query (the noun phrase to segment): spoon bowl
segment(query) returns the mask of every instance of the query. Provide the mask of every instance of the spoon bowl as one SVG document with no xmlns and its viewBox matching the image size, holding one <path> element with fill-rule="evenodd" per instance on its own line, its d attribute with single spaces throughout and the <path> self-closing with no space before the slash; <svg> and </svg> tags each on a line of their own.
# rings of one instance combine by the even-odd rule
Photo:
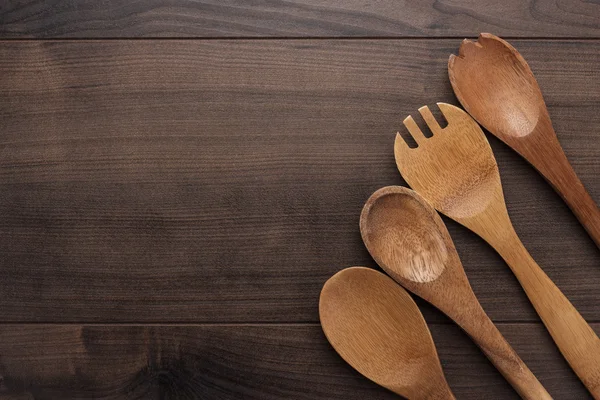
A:
<svg viewBox="0 0 600 400">
<path fill-rule="evenodd" d="M 418 283 L 434 282 L 444 272 L 448 258 L 447 238 L 444 231 L 438 227 L 431 213 L 407 190 L 397 187 L 388 187 L 377 192 L 366 205 L 361 215 L 361 230 L 365 244 L 371 253 L 381 266 L 390 266 L 388 272 L 402 280 Z"/>
<path fill-rule="evenodd" d="M 494 129 L 505 139 L 524 137 L 534 132 L 538 122 L 549 118 L 540 89 L 528 65 L 523 58 L 510 44 L 493 35 L 482 33 L 476 43 L 465 39 L 460 47 L 458 56 L 450 55 L 449 67 L 451 82 L 457 96 L 468 112 L 483 125 Z"/>
<path fill-rule="evenodd" d="M 355 267 L 342 270 L 329 279 L 322 289 L 319 305 L 320 322 L 327 339 L 344 360 L 364 376 L 395 393 L 414 400 L 439 399 L 454 399 L 444 376 L 434 343 L 424 319 L 417 306 L 408 293 L 387 276 L 372 269 L 361 267 Z"/>
</svg>

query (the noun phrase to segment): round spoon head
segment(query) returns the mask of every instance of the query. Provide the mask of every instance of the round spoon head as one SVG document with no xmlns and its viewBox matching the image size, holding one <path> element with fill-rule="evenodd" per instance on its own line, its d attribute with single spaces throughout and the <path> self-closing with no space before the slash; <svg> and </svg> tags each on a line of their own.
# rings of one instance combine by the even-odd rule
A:
<svg viewBox="0 0 600 400">
<path fill-rule="evenodd" d="M 369 252 L 376 262 L 395 280 L 414 293 L 428 301 L 454 319 L 461 313 L 456 311 L 477 303 L 453 243 L 444 223 L 435 209 L 413 190 L 398 186 L 390 186 L 377 190 L 367 201 L 360 216 L 360 229 L 363 240 Z"/>
<path fill-rule="evenodd" d="M 386 271 L 398 276 L 401 280 L 419 283 L 434 282 L 444 272 L 449 255 L 449 250 L 446 244 L 450 239 L 449 235 L 436 211 L 413 191 L 407 188 L 396 186 L 391 186 L 377 190 L 367 201 L 362 211 L 360 219 L 360 228 L 364 243 L 373 257 Z"/>
<path fill-rule="evenodd" d="M 321 293 L 319 307 L 320 318 L 323 329 L 328 340 L 341 357 L 360 373 L 376 383 L 396 393 L 411 399 L 453 398 L 442 371 L 433 340 L 420 311 L 408 293 L 387 276 L 372 269 L 361 267 L 354 267 L 340 271 L 326 282 Z"/>
<path fill-rule="evenodd" d="M 482 33 L 477 41 L 473 42 L 465 39 L 460 47 L 458 56 L 451 55 L 448 64 L 449 77 L 456 96 L 465 109 L 482 125 L 492 133 L 505 141 L 526 136 L 533 132 L 541 119 L 549 120 L 542 94 L 530 68 L 518 51 L 507 42 L 491 34 Z"/>
</svg>

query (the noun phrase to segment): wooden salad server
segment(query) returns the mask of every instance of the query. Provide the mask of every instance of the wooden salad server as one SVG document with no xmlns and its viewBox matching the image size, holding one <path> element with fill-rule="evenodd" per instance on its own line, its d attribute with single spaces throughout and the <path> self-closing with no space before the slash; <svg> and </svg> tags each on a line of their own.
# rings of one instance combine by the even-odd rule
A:
<svg viewBox="0 0 600 400">
<path fill-rule="evenodd" d="M 388 276 L 369 268 L 359 267 L 351 267 L 338 272 L 325 283 L 320 296 L 319 308 L 320 320 L 327 339 L 344 360 L 360 373 L 374 382 L 394 392 L 411 400 L 455 400 L 444 376 L 435 346 L 429 330 L 422 315 L 414 301 L 408 293 Z"/>
<path fill-rule="evenodd" d="M 448 124 L 444 129 L 440 127 L 428 107 L 421 107 L 419 111 L 434 135 L 426 138 L 410 115 L 403 122 L 419 146 L 411 149 L 398 133 L 395 142 L 395 157 L 398 169 L 408 184 L 439 211 L 476 233 L 485 240 L 498 252 L 511 268 L 562 354 L 590 392 L 596 399 L 600 399 L 600 340 L 594 331 L 564 295 L 531 257 L 516 234 L 506 208 L 497 164 L 490 146 L 481 128 L 466 112 L 450 104 L 437 103 Z"/>
<path fill-rule="evenodd" d="M 562 197 L 595 242 L 600 248 L 600 210 L 575 173 L 565 155 L 554 130 L 541 92 L 533 73 L 520 53 L 507 42 L 492 34 L 482 33 L 477 41 L 473 42 L 465 39 L 459 49 L 459 56 L 451 55 L 448 64 L 448 70 L 451 84 L 458 99 L 469 114 L 490 132 L 516 151 L 537 169 Z"/>
<path fill-rule="evenodd" d="M 453 320 L 473 339 L 483 352 L 522 397 L 529 400 L 552 399 L 549 394 L 504 338 L 484 311 L 472 290 L 447 228 L 436 210 L 414 191 L 400 186 L 390 186 L 377 190 L 367 201 L 360 216 L 360 230 L 365 245 L 376 262 L 396 281 L 407 289 L 431 303 Z"/>
</svg>

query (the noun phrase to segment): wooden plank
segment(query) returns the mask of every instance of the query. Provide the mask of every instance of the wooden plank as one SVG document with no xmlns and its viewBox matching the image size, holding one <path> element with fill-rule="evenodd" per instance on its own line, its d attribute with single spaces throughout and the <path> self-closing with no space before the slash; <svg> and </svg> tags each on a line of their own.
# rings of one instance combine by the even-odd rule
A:
<svg viewBox="0 0 600 400">
<path fill-rule="evenodd" d="M 402 1 L 386 0 L 378 2 L 321 0 L 264 1 L 250 4 L 240 0 L 217 1 L 213 0 L 152 0 L 137 2 L 122 0 L 108 0 L 100 2 L 89 0 L 68 0 L 57 3 L 39 0 L 17 0 L 4 3 L 0 8 L 0 38 L 18 38 L 197 37 L 373 37 L 472 36 L 486 30 L 501 36 L 522 37 L 600 37 L 600 4 L 592 1 L 558 2 L 553 0 L 457 1 L 452 0 Z"/>
<path fill-rule="evenodd" d="M 282 399 L 393 399 L 398 398 L 362 377 L 343 361 L 328 344 L 318 325 L 169 326 L 2 325 L 0 329 L 0 372 L 2 379 L 0 386 L 0 399 L 138 399 Z M 457 326 L 433 324 L 431 328 L 448 382 L 458 399 L 481 399 L 493 392 L 493 399 L 511 399 L 519 397 L 462 331 Z M 551 395 L 558 399 L 588 399 L 586 391 L 552 344 L 549 336 L 540 324 L 499 324 L 500 328 Z"/>
<path fill-rule="evenodd" d="M 446 74 L 446 58 L 459 44 L 457 40 L 317 41 L 114 41 L 0 42 L 0 317 L 0 321 L 91 322 L 316 322 L 319 290 L 328 277 L 346 265 L 374 265 L 361 242 L 357 220 L 364 201 L 380 186 L 403 183 L 394 165 L 392 143 L 402 119 L 422 105 L 442 101 L 455 102 Z M 588 320 L 600 321 L 598 250 L 564 204 L 536 172 L 497 140 L 491 139 L 500 167 L 509 210 L 517 230 L 534 257 Z M 594 199 L 600 202 L 600 142 L 596 137 L 600 119 L 599 41 L 513 41 L 535 70 L 564 149 Z M 484 242 L 453 222 L 447 224 L 477 295 L 493 320 L 534 321 L 538 319 L 517 282 L 503 262 Z M 446 321 L 430 308 L 424 308 L 428 320 Z"/>
</svg>

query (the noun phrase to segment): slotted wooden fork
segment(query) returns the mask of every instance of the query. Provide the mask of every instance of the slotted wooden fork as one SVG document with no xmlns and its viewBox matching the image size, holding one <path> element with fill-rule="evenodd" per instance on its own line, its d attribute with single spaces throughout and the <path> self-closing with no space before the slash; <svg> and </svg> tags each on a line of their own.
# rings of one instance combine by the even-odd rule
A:
<svg viewBox="0 0 600 400">
<path fill-rule="evenodd" d="M 476 233 L 485 240 L 502 256 L 518 279 L 531 302 L 565 358 L 595 399 L 600 399 L 600 339 L 570 302 L 532 258 L 518 237 L 509 218 L 504 199 L 497 164 L 488 141 L 478 124 L 464 111 L 450 104 L 437 103 L 449 125 L 442 129 L 426 105 L 418 110 L 434 135 L 427 139 L 411 116 L 406 118 L 403 123 L 417 143 L 417 148 L 410 148 L 398 133 L 395 142 L 395 157 L 398 169 L 408 184 L 439 211 Z"/>
</svg>

